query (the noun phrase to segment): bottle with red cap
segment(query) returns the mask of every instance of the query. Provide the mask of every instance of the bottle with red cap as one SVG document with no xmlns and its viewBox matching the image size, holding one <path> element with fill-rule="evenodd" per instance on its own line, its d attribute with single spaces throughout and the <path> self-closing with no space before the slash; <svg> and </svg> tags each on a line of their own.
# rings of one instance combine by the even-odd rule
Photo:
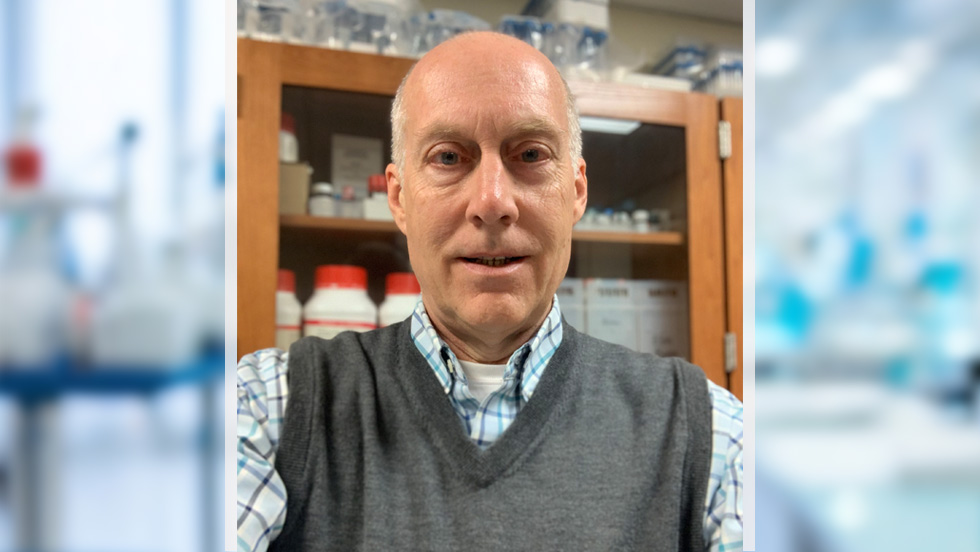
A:
<svg viewBox="0 0 980 552">
<path fill-rule="evenodd" d="M 288 163 L 299 163 L 298 146 L 298 142 L 295 133 L 295 121 L 291 114 L 282 111 L 281 116 L 281 126 L 279 134 L 279 157 L 281 162 Z"/>
<path fill-rule="evenodd" d="M 288 350 L 291 344 L 301 338 L 301 326 L 302 308 L 295 295 L 295 275 L 293 271 L 279 268 L 276 298 L 276 347 L 283 350 Z"/>
<path fill-rule="evenodd" d="M 421 291 L 418 281 L 413 273 L 401 272 L 387 274 L 386 281 L 386 294 L 385 299 L 380 308 L 380 326 L 385 327 L 402 321 L 411 316 L 419 300 Z"/>
<path fill-rule="evenodd" d="M 329 339 L 345 331 L 365 332 L 377 328 L 377 308 L 367 295 L 367 271 L 362 267 L 346 265 L 323 265 L 316 268 L 316 290 L 303 309 L 304 329 L 304 336 L 316 336 Z"/>
</svg>

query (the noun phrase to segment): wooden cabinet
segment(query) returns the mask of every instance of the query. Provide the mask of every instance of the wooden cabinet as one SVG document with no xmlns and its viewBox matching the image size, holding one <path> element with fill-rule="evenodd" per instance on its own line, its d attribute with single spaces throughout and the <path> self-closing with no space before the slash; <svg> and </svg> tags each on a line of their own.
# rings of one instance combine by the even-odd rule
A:
<svg viewBox="0 0 980 552">
<path fill-rule="evenodd" d="M 414 60 L 238 39 L 238 355 L 274 344 L 274 301 L 277 266 L 297 270 L 297 294 L 302 302 L 312 292 L 313 268 L 326 262 L 369 263 L 370 292 L 375 299 L 385 272 L 408 268 L 403 237 L 392 223 L 350 219 L 278 215 L 278 135 L 280 112 L 287 107 L 295 115 L 302 156 L 320 172 L 326 157 L 323 132 L 349 132 L 350 125 L 360 125 L 388 147 L 387 106 Z M 628 196 L 641 208 L 666 207 L 673 213 L 676 226 L 664 232 L 634 233 L 575 230 L 569 275 L 580 277 L 659 278 L 687 281 L 689 294 L 688 316 L 691 360 L 702 367 L 713 381 L 728 387 L 728 377 L 724 369 L 724 336 L 726 329 L 726 269 L 722 168 L 718 144 L 719 100 L 704 94 L 652 90 L 609 84 L 572 82 L 582 115 L 633 120 L 643 123 L 634 136 L 620 137 L 586 133 L 583 150 L 588 164 L 590 204 L 603 200 L 608 207 Z M 300 129 L 302 121 L 314 121 L 308 128 Z"/>
</svg>

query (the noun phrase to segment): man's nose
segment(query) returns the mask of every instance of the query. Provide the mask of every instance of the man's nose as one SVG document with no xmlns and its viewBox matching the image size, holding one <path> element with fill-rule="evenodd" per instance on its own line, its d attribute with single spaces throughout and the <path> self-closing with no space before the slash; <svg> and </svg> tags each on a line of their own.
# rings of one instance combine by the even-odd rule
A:
<svg viewBox="0 0 980 552">
<path fill-rule="evenodd" d="M 497 224 L 510 225 L 517 221 L 519 214 L 515 199 L 516 185 L 503 160 L 499 155 L 483 156 L 473 175 L 470 191 L 471 195 L 467 209 L 467 219 L 478 225 L 484 224 L 491 225 Z"/>
</svg>

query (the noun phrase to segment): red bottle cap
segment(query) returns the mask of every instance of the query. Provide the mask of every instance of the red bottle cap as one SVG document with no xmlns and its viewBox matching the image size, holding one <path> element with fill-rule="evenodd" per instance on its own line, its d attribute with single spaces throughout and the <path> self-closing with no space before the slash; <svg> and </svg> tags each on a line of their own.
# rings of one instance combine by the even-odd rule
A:
<svg viewBox="0 0 980 552">
<path fill-rule="evenodd" d="M 368 179 L 368 189 L 369 193 L 380 193 L 387 194 L 387 182 L 385 176 L 382 174 L 373 174 Z"/>
<path fill-rule="evenodd" d="M 282 291 L 295 292 L 295 275 L 293 271 L 286 269 L 278 269 L 278 276 L 277 291 Z"/>
<path fill-rule="evenodd" d="M 316 289 L 333 288 L 356 289 L 366 290 L 367 286 L 367 270 L 361 267 L 346 265 L 323 265 L 316 268 Z"/>
<path fill-rule="evenodd" d="M 386 294 L 417 294 L 421 293 L 420 286 L 414 273 L 399 272 L 389 273 L 386 278 Z"/>
<path fill-rule="evenodd" d="M 39 184 L 41 173 L 41 155 L 38 149 L 28 144 L 13 144 L 5 154 L 5 160 L 7 175 L 7 180 L 13 187 L 33 187 Z"/>
<path fill-rule="evenodd" d="M 280 130 L 286 131 L 290 133 L 295 134 L 295 121 L 292 115 L 283 111 L 281 114 L 281 125 Z"/>
</svg>

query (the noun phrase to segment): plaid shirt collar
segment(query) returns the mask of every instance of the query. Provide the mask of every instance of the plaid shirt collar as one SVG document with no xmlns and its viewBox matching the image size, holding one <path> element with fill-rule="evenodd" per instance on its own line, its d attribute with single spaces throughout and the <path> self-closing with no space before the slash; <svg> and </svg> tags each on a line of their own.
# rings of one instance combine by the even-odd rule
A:
<svg viewBox="0 0 980 552">
<path fill-rule="evenodd" d="M 562 340 L 562 330 L 561 315 L 557 294 L 553 300 L 551 310 L 536 334 L 511 354 L 504 373 L 504 381 L 511 381 L 517 377 L 521 377 L 521 396 L 525 402 L 530 399 L 550 359 L 558 348 Z M 454 377 L 466 385 L 465 375 L 459 366 L 459 361 L 454 353 L 443 341 L 430 321 L 421 298 L 417 304 L 411 320 L 411 332 L 413 341 L 420 352 L 424 355 L 443 387 L 445 393 L 449 394 L 452 387 Z"/>
</svg>

